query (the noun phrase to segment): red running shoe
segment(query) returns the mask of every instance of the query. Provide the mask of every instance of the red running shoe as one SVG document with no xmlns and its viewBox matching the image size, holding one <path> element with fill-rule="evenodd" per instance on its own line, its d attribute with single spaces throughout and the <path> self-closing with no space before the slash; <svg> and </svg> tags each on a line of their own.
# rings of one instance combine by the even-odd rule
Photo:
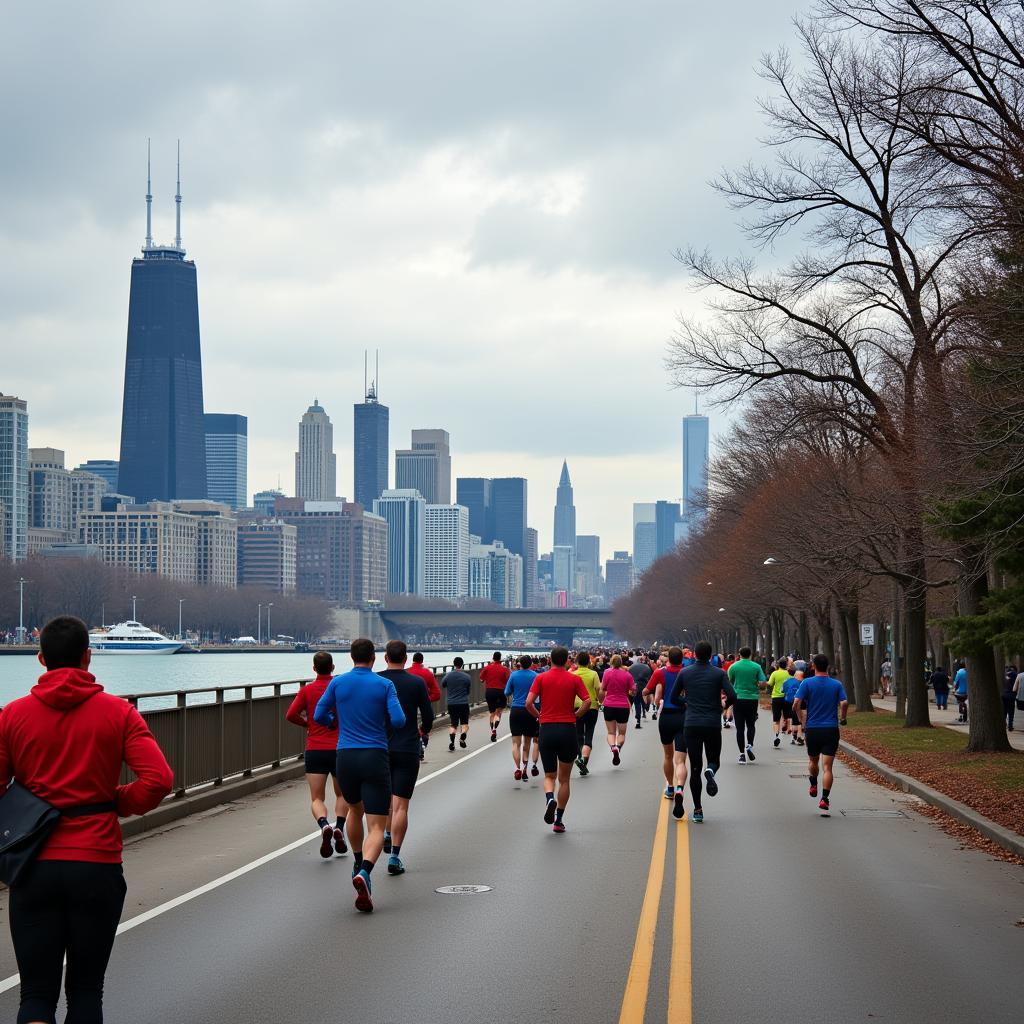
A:
<svg viewBox="0 0 1024 1024">
<path fill-rule="evenodd" d="M 325 859 L 330 858 L 333 854 L 332 842 L 333 840 L 333 828 L 329 825 L 324 825 L 321 833 L 322 837 L 320 849 L 320 856 Z"/>
<path fill-rule="evenodd" d="M 809 794 L 811 798 L 816 798 L 818 795 L 818 789 L 817 785 L 811 785 L 809 788 Z"/>
<path fill-rule="evenodd" d="M 359 912 L 370 913 L 374 910 L 371 894 L 369 879 L 361 871 L 352 878 L 352 884 L 356 891 L 355 907 Z"/>
<path fill-rule="evenodd" d="M 523 773 L 520 768 L 516 768 L 514 772 L 514 779 L 519 782 L 523 777 Z"/>
<path fill-rule="evenodd" d="M 557 834 L 565 833 L 566 829 L 565 825 L 561 822 L 556 822 L 553 826 L 553 832 Z"/>
<path fill-rule="evenodd" d="M 345 840 L 343 831 L 341 828 L 335 827 L 333 831 L 335 853 L 342 855 L 348 852 L 348 848 Z"/>
</svg>

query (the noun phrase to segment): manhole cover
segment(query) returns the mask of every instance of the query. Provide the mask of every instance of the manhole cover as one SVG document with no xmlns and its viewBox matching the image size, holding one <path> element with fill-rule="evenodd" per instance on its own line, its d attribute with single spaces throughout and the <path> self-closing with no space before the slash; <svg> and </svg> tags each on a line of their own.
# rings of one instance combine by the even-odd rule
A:
<svg viewBox="0 0 1024 1024">
<path fill-rule="evenodd" d="M 877 809 L 869 808 L 867 809 L 849 809 L 841 810 L 840 814 L 846 817 L 857 818 L 905 818 L 906 816 L 903 811 L 892 809 Z"/>
<path fill-rule="evenodd" d="M 485 885 L 470 884 L 468 885 L 449 885 L 436 888 L 435 892 L 448 895 L 461 895 L 482 893 L 492 891 L 492 887 Z"/>
<path fill-rule="evenodd" d="M 801 773 L 799 774 L 791 774 L 788 776 L 792 779 L 806 779 L 807 777 L 806 773 Z"/>
</svg>

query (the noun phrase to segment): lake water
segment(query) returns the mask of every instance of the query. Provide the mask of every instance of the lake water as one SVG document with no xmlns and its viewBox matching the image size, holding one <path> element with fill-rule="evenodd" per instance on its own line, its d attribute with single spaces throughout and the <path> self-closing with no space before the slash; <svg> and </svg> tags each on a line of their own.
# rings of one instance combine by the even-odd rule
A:
<svg viewBox="0 0 1024 1024">
<path fill-rule="evenodd" d="M 108 692 L 124 695 L 136 695 L 171 690 L 201 691 L 205 688 L 255 685 L 312 678 L 312 653 L 241 653 L 177 655 L 94 655 L 91 669 Z M 26 694 L 35 683 L 42 670 L 34 655 L 0 656 L 0 706 Z M 495 649 L 455 652 L 424 653 L 425 664 L 431 667 L 450 665 L 457 652 L 467 664 L 489 661 Z M 347 651 L 334 653 L 337 671 L 346 671 L 351 665 Z M 139 703 L 142 710 L 168 704 L 167 700 L 153 699 Z M 196 693 L 196 702 L 214 699 L 212 695 Z M 384 668 L 382 652 L 377 654 L 377 670 Z M 229 699 L 239 699 L 241 692 L 225 695 Z"/>
</svg>

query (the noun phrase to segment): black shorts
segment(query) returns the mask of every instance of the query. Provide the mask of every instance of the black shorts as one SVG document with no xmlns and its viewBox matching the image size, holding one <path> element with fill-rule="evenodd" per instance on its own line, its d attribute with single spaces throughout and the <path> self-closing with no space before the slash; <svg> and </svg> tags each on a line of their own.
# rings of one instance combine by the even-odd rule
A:
<svg viewBox="0 0 1024 1024">
<path fill-rule="evenodd" d="M 391 781 L 389 752 L 382 748 L 349 748 L 337 750 L 336 775 L 345 801 L 351 805 L 363 803 L 366 815 L 386 815 L 390 813 L 391 797 Z"/>
<path fill-rule="evenodd" d="M 516 737 L 537 738 L 539 729 L 538 720 L 524 707 L 512 707 L 509 713 L 509 726 L 511 735 Z"/>
<path fill-rule="evenodd" d="M 449 704 L 447 709 L 450 719 L 450 725 L 454 728 L 461 724 L 468 725 L 469 721 L 469 704 Z"/>
<path fill-rule="evenodd" d="M 332 749 L 330 750 L 306 750 L 304 757 L 306 774 L 327 775 L 336 775 L 337 751 Z"/>
<path fill-rule="evenodd" d="M 835 756 L 838 750 L 840 739 L 840 731 L 838 727 L 832 728 L 811 728 L 805 729 L 806 750 L 810 757 L 816 757 L 822 754 L 830 756 Z"/>
<path fill-rule="evenodd" d="M 783 719 L 787 721 L 795 721 L 796 717 L 794 713 L 792 701 L 790 701 L 783 699 L 782 714 Z"/>
<path fill-rule="evenodd" d="M 780 722 L 784 716 L 785 701 L 783 697 L 773 697 L 771 699 L 771 704 L 772 718 L 773 722 Z"/>
<path fill-rule="evenodd" d="M 628 723 L 631 713 L 629 708 L 606 707 L 604 709 L 604 718 L 605 722 L 614 722 L 620 724 L 624 724 Z"/>
<path fill-rule="evenodd" d="M 539 736 L 540 755 L 545 773 L 556 773 L 558 763 L 571 764 L 575 761 L 578 751 L 576 725 L 572 723 L 549 723 L 540 725 Z"/>
<path fill-rule="evenodd" d="M 389 755 L 392 795 L 410 800 L 413 795 L 419 773 L 420 761 L 418 754 L 404 751 L 390 751 Z"/>
<path fill-rule="evenodd" d="M 485 698 L 489 712 L 493 713 L 498 710 L 507 708 L 507 701 L 506 696 L 503 690 L 490 688 L 485 690 Z"/>
<path fill-rule="evenodd" d="M 683 753 L 686 749 L 684 731 L 686 714 L 684 710 L 672 709 L 663 709 L 662 713 L 658 720 L 658 726 L 660 739 L 663 746 L 673 745 L 675 751 Z"/>
<path fill-rule="evenodd" d="M 599 713 L 596 708 L 592 708 L 577 719 L 577 738 L 580 749 L 585 746 L 592 747 L 595 729 L 599 718 Z"/>
</svg>

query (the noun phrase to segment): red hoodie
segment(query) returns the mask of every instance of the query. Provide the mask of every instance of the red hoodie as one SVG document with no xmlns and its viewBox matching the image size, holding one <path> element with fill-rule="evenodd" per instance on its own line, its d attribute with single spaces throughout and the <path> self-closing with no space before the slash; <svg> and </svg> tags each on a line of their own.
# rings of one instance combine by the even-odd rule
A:
<svg viewBox="0 0 1024 1024">
<path fill-rule="evenodd" d="M 156 807 L 173 787 L 173 772 L 137 709 L 120 697 L 105 693 L 92 674 L 76 668 L 61 668 L 43 674 L 28 695 L 9 703 L 0 714 L 0 795 L 12 778 L 57 809 L 115 800 L 120 816 L 142 814 Z M 117 815 L 110 812 L 75 818 L 62 818 L 39 855 L 39 860 L 64 860 L 109 863 L 121 863 L 122 837 Z M 123 764 L 127 764 L 137 778 L 127 785 L 118 785 Z"/>
<path fill-rule="evenodd" d="M 300 727 L 307 729 L 306 750 L 335 750 L 338 745 L 338 726 L 332 728 L 321 725 L 313 720 L 313 715 L 317 705 L 332 679 L 331 675 L 318 675 L 315 680 L 302 686 L 296 695 L 285 716 L 288 721 Z"/>
<path fill-rule="evenodd" d="M 423 680 L 426 686 L 428 697 L 431 702 L 435 702 L 441 700 L 441 692 L 434 674 L 432 671 L 422 664 L 414 662 L 407 667 L 407 671 L 411 674 Z"/>
</svg>

